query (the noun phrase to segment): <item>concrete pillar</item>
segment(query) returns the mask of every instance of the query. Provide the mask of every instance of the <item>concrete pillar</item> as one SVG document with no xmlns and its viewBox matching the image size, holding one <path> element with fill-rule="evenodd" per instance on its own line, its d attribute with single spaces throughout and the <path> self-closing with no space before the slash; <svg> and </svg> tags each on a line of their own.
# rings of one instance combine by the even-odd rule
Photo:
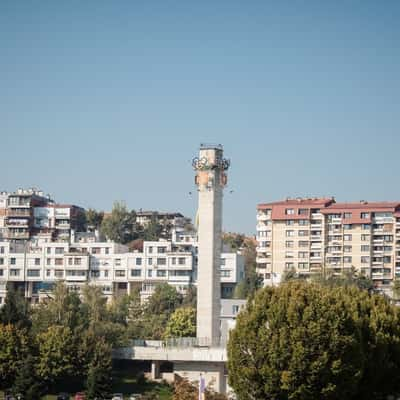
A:
<svg viewBox="0 0 400 400">
<path fill-rule="evenodd" d="M 160 379 L 160 361 L 152 361 L 151 364 L 151 379 L 153 380 Z"/>
<path fill-rule="evenodd" d="M 213 345 L 218 344 L 220 336 L 220 264 L 222 245 L 221 241 L 222 227 L 222 204 L 223 188 L 226 182 L 226 176 L 224 172 L 229 165 L 223 158 L 222 146 L 208 146 L 202 145 L 200 149 L 199 158 L 193 160 L 193 166 L 196 171 L 196 183 L 198 187 L 199 198 L 198 213 L 198 266 L 197 289 L 197 337 Z"/>
</svg>

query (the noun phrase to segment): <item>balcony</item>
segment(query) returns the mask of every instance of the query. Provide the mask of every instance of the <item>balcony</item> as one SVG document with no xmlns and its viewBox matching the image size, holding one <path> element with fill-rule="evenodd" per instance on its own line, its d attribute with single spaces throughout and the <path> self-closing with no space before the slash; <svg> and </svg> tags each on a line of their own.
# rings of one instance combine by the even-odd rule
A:
<svg viewBox="0 0 400 400">
<path fill-rule="evenodd" d="M 270 248 L 266 247 L 264 247 L 258 246 L 257 248 L 256 246 L 256 251 L 262 253 L 268 252 Z"/>
<path fill-rule="evenodd" d="M 30 200 L 26 201 L 12 202 L 8 202 L 7 207 L 10 208 L 30 208 Z"/>
<path fill-rule="evenodd" d="M 29 217 L 31 216 L 31 212 L 30 209 L 7 209 L 6 214 L 9 217 Z"/>
<path fill-rule="evenodd" d="M 271 258 L 265 257 L 256 257 L 256 263 L 267 263 L 271 261 Z"/>
<path fill-rule="evenodd" d="M 29 232 L 10 232 L 10 230 L 7 234 L 7 238 L 10 239 L 29 239 L 30 236 Z"/>
<path fill-rule="evenodd" d="M 310 228 L 311 231 L 316 230 L 322 230 L 322 224 L 312 224 L 311 223 Z"/>
<path fill-rule="evenodd" d="M 311 213 L 311 218 L 314 219 L 322 219 L 323 217 L 324 216 L 320 213 Z"/>
<path fill-rule="evenodd" d="M 263 213 L 261 213 L 257 215 L 257 220 L 260 221 L 265 221 L 270 219 L 270 216 L 267 215 Z"/>
<path fill-rule="evenodd" d="M 70 223 L 57 223 L 55 226 L 56 229 L 69 229 L 70 227 Z"/>
<path fill-rule="evenodd" d="M 9 228 L 20 228 L 18 227 L 24 228 L 28 228 L 29 226 L 29 219 L 14 219 L 8 218 L 6 221 L 6 226 Z"/>
</svg>

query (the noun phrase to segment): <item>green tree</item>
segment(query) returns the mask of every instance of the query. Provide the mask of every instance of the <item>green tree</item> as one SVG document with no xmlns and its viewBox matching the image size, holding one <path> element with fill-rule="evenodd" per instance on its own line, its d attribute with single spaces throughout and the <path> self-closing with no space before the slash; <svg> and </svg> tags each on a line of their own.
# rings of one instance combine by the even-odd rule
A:
<svg viewBox="0 0 400 400">
<path fill-rule="evenodd" d="M 25 360 L 29 353 L 28 336 L 25 330 L 12 325 L 11 324 L 5 325 L 0 324 L 0 388 L 7 388 L 11 387 L 22 361 Z"/>
<path fill-rule="evenodd" d="M 194 285 L 190 285 L 187 290 L 182 300 L 182 306 L 185 307 L 191 307 L 196 308 L 197 304 L 197 289 Z"/>
<path fill-rule="evenodd" d="M 21 290 L 15 290 L 12 285 L 7 285 L 7 293 L 5 298 L 4 305 L 0 309 L 0 324 L 12 324 L 17 326 L 20 328 L 29 328 L 31 324 L 30 315 L 30 309 L 28 301 L 25 299 L 24 294 Z"/>
<path fill-rule="evenodd" d="M 104 212 L 100 211 L 96 211 L 95 209 L 89 208 L 89 209 L 85 211 L 86 223 L 88 231 L 92 231 L 100 229 L 104 216 Z"/>
<path fill-rule="evenodd" d="M 57 325 L 70 328 L 73 331 L 78 327 L 85 324 L 85 317 L 82 310 L 79 295 L 75 292 L 70 292 L 67 287 L 63 282 L 57 282 L 53 289 L 52 295 L 53 296 L 32 309 L 32 331 L 34 335 L 47 331 L 48 328 L 54 325 Z"/>
<path fill-rule="evenodd" d="M 136 215 L 135 211 L 129 211 L 124 203 L 120 202 L 115 202 L 112 209 L 111 214 L 104 218 L 101 224 L 101 232 L 105 235 L 107 239 L 120 243 L 125 244 L 137 238 L 136 223 Z"/>
<path fill-rule="evenodd" d="M 164 226 L 159 223 L 155 217 L 152 217 L 151 221 L 144 227 L 140 233 L 140 237 L 144 240 L 147 241 L 156 241 L 163 236 Z"/>
<path fill-rule="evenodd" d="M 196 309 L 188 307 L 186 308 L 180 308 L 176 309 L 169 319 L 165 332 L 165 337 L 167 338 L 190 337 L 194 337 L 196 334 Z"/>
<path fill-rule="evenodd" d="M 178 306 L 182 303 L 182 295 L 178 293 L 175 287 L 166 283 L 158 284 L 153 293 L 148 300 L 146 307 L 146 312 L 156 315 L 165 314 L 169 315 L 173 313 Z"/>
<path fill-rule="evenodd" d="M 71 330 L 67 327 L 53 325 L 49 327 L 47 331 L 40 334 L 37 339 L 39 354 L 37 365 L 37 373 L 44 382 L 51 384 L 58 380 L 72 375 L 78 371 L 74 371 L 75 359 L 77 351 L 74 345 L 75 344 Z"/>
<path fill-rule="evenodd" d="M 98 338 L 89 364 L 86 382 L 86 395 L 89 400 L 110 398 L 112 390 L 112 370 L 111 347 L 105 340 L 104 338 Z"/>
<path fill-rule="evenodd" d="M 278 288 L 265 288 L 257 293 L 253 301 L 248 303 L 246 310 L 239 314 L 236 327 L 231 333 L 228 348 L 229 381 L 240 399 L 333 399 L 382 399 L 386 396 L 400 393 L 400 383 L 396 376 L 399 372 L 400 354 L 400 336 L 399 313 L 383 296 L 372 295 L 354 286 L 340 287 L 330 287 L 298 281 L 283 284 Z"/>
<path fill-rule="evenodd" d="M 12 388 L 12 392 L 16 398 L 18 395 L 22 395 L 23 399 L 28 400 L 39 400 L 41 397 L 41 393 L 43 389 L 39 378 L 36 374 L 36 360 L 34 356 L 30 353 L 24 359 L 20 361 L 20 365 L 16 374 L 15 380 Z"/>
</svg>

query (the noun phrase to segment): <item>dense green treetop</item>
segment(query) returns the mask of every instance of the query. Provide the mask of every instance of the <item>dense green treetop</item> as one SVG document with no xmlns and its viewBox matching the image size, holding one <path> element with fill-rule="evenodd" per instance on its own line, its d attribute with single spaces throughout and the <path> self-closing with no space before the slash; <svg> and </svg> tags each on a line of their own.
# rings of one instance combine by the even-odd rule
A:
<svg viewBox="0 0 400 400">
<path fill-rule="evenodd" d="M 228 347 L 229 382 L 241 400 L 276 399 L 306 400 L 319 399 L 380 399 L 389 394 L 399 394 L 400 382 L 398 378 L 400 371 L 400 335 L 399 312 L 382 296 L 373 295 L 354 286 L 330 287 L 299 281 L 284 283 L 278 288 L 265 288 L 259 291 L 254 298 L 238 316 L 236 328 L 231 332 Z"/>
</svg>

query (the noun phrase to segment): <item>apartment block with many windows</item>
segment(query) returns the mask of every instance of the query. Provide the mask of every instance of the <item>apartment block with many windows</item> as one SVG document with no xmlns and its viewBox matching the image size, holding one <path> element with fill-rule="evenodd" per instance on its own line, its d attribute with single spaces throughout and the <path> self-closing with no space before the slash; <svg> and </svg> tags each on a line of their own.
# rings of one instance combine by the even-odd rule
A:
<svg viewBox="0 0 400 400">
<path fill-rule="evenodd" d="M 331 198 L 321 198 L 307 199 L 299 198 L 257 205 L 257 271 L 262 276 L 265 286 L 279 283 L 285 271 L 293 269 L 300 274 L 309 275 L 314 273 L 339 274 L 354 268 L 372 279 L 376 288 L 390 293 L 393 280 L 400 276 L 400 202 L 371 202 L 337 203 Z"/>
<path fill-rule="evenodd" d="M 71 290 L 79 292 L 85 284 L 100 286 L 105 296 L 110 299 L 114 296 L 132 293 L 138 287 L 143 300 L 150 296 L 158 284 L 167 283 L 175 287 L 182 295 L 192 285 L 197 285 L 197 243 L 175 242 L 165 240 L 144 242 L 142 250 L 130 252 L 126 246 L 111 242 L 98 242 L 81 238 L 75 242 L 53 242 L 44 236 L 42 240 L 31 241 L 24 243 L 6 241 L 0 243 L 0 306 L 4 300 L 8 285 L 23 290 L 26 297 L 35 303 L 50 295 L 54 283 L 63 280 Z M 223 297 L 230 297 L 237 283 L 244 279 L 244 258 L 238 253 L 221 253 L 221 290 Z"/>
</svg>

